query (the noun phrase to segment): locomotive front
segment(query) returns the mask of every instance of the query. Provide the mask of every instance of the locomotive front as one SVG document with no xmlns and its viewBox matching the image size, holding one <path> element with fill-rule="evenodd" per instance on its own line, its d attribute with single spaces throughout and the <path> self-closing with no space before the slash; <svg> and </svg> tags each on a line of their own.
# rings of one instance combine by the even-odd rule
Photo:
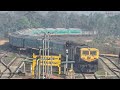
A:
<svg viewBox="0 0 120 90">
<path fill-rule="evenodd" d="M 80 55 L 82 60 L 89 62 L 91 62 L 96 61 L 99 57 L 99 50 L 95 48 L 83 48 L 80 50 L 80 54 L 82 55 Z"/>
<path fill-rule="evenodd" d="M 99 50 L 95 48 L 91 48 L 88 47 L 84 48 L 77 48 L 75 58 L 76 63 L 75 64 L 75 68 L 76 72 L 89 73 L 93 73 L 97 71 L 98 69 L 98 62 L 99 54 Z"/>
</svg>

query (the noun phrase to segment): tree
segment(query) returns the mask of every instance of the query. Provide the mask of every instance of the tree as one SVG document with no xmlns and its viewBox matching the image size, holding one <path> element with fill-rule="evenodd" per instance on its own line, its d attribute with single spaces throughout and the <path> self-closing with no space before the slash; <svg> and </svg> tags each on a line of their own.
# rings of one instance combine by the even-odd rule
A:
<svg viewBox="0 0 120 90">
<path fill-rule="evenodd" d="M 30 28 L 31 25 L 27 17 L 23 17 L 19 19 L 18 19 L 16 23 L 16 28 L 19 30 L 27 28 Z"/>
</svg>

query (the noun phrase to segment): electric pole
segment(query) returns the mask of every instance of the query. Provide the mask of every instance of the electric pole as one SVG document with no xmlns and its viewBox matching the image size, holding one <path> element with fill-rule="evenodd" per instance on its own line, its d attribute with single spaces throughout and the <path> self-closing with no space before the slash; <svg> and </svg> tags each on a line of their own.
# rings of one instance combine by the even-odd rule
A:
<svg viewBox="0 0 120 90">
<path fill-rule="evenodd" d="M 48 33 L 48 58 L 49 56 L 49 31 Z M 47 69 L 47 74 L 49 78 L 49 64 L 48 62 Z M 49 57 L 48 60 L 50 59 Z"/>
<path fill-rule="evenodd" d="M 36 60 L 37 61 L 36 68 L 36 79 L 38 79 L 38 74 L 39 70 L 38 72 L 39 69 L 38 62 L 39 64 L 38 59 L 37 57 Z"/>
<path fill-rule="evenodd" d="M 45 36 L 45 74 L 46 72 L 46 61 L 47 63 L 46 54 L 46 33 Z"/>
<path fill-rule="evenodd" d="M 43 65 L 43 80 L 44 78 L 44 37 L 43 40 L 43 53 L 42 57 Z M 44 35 L 45 35 L 45 34 L 44 33 Z"/>
<path fill-rule="evenodd" d="M 52 59 L 54 58 L 50 58 L 51 62 L 51 67 L 50 72 L 51 70 L 51 76 L 52 74 Z"/>
<path fill-rule="evenodd" d="M 39 51 L 39 55 L 38 68 L 38 77 L 40 80 L 41 68 L 40 64 L 41 62 L 41 48 Z"/>
</svg>

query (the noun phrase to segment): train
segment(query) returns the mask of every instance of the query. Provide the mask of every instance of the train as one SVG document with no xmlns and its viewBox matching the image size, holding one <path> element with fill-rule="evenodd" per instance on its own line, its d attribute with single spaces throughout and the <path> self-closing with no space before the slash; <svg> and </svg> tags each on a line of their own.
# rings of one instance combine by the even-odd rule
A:
<svg viewBox="0 0 120 90">
<path fill-rule="evenodd" d="M 60 40 L 54 40 L 50 42 L 51 44 L 50 43 L 51 50 L 49 51 L 53 54 L 58 54 L 56 55 L 61 54 L 62 56 L 62 60 L 66 60 L 66 50 L 68 50 L 68 60 L 71 61 L 75 61 L 73 68 L 76 73 L 95 73 L 98 69 L 98 64 L 99 54 L 99 50 L 95 48 L 89 47 L 88 45 L 82 44 L 77 44 L 72 41 Z M 68 47 L 67 45 L 68 43 Z"/>
<path fill-rule="evenodd" d="M 99 50 L 95 48 L 87 46 L 88 45 L 83 44 L 79 44 L 75 43 L 72 41 L 57 39 L 53 39 L 49 41 L 50 53 L 52 55 L 57 54 L 55 55 L 61 54 L 62 58 L 60 59 L 63 61 L 65 61 L 66 57 L 66 50 L 68 50 L 68 60 L 71 61 L 75 61 L 74 65 L 73 66 L 74 71 L 77 73 L 93 73 L 97 71 L 98 69 L 98 64 L 99 54 Z M 43 42 L 42 38 L 40 38 L 38 39 L 37 37 L 31 38 L 27 36 L 23 38 L 22 36 L 20 37 L 11 36 L 10 38 L 9 36 L 9 41 L 12 46 L 24 48 L 31 49 L 37 49 L 34 51 L 38 50 L 37 51 L 36 55 L 39 51 L 39 48 L 42 48 L 43 44 Z M 46 46 L 47 44 L 49 42 L 46 42 Z"/>
</svg>

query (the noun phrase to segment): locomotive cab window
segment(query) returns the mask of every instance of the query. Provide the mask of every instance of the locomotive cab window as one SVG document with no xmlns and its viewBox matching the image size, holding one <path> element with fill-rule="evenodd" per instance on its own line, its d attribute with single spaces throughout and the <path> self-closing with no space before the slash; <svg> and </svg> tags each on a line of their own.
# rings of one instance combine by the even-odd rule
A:
<svg viewBox="0 0 120 90">
<path fill-rule="evenodd" d="M 90 51 L 91 56 L 92 55 L 96 55 L 97 54 L 96 51 Z"/>
<path fill-rule="evenodd" d="M 85 55 L 89 55 L 89 51 L 82 51 L 82 54 Z"/>
</svg>

